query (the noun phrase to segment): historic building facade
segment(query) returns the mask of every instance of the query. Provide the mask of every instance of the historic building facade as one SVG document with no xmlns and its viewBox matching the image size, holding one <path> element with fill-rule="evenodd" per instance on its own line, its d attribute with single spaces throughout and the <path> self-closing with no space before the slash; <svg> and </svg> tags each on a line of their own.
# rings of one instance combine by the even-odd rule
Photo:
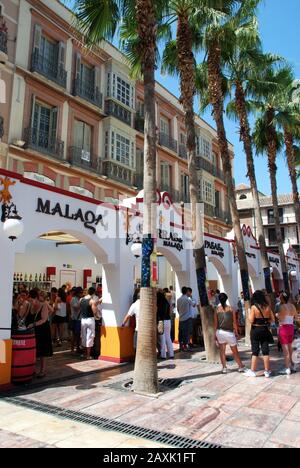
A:
<svg viewBox="0 0 300 468">
<path fill-rule="evenodd" d="M 87 51 L 78 33 L 72 26 L 72 13 L 56 0 L 1 0 L 0 46 L 2 65 L 2 78 L 6 86 L 6 102 L 1 104 L 2 139 L 0 149 L 0 167 L 31 179 L 95 199 L 110 201 L 135 195 L 143 187 L 143 129 L 144 109 L 142 84 L 131 80 L 128 67 L 122 54 L 112 45 L 105 43 L 99 48 Z M 168 191 L 175 202 L 189 202 L 188 173 L 186 154 L 186 136 L 183 110 L 177 98 L 157 82 L 156 94 L 157 136 L 158 140 L 157 163 L 158 188 L 162 191 Z M 201 119 L 197 117 L 197 142 L 199 189 L 200 198 L 205 204 L 205 231 L 216 235 L 225 236 L 232 229 L 221 162 L 216 137 L 216 131 Z"/>
</svg>

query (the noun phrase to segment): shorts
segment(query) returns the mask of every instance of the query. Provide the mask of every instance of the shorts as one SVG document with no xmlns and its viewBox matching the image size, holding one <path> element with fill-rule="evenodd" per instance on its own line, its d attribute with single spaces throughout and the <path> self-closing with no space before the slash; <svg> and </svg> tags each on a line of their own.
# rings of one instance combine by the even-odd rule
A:
<svg viewBox="0 0 300 468">
<path fill-rule="evenodd" d="M 67 322 L 67 317 L 63 317 L 56 315 L 54 316 L 53 316 L 52 320 L 52 324 L 62 324 Z"/>
<path fill-rule="evenodd" d="M 294 339 L 294 325 L 281 325 L 279 329 L 279 335 L 280 343 L 283 345 L 290 345 L 293 343 Z"/>
<path fill-rule="evenodd" d="M 223 330 L 217 330 L 216 335 L 219 344 L 223 345 L 225 344 L 231 346 L 229 347 L 234 347 L 238 345 L 237 339 L 234 333 L 232 332 L 227 331 Z"/>
<path fill-rule="evenodd" d="M 251 340 L 252 354 L 254 357 L 258 357 L 261 349 L 263 356 L 267 357 L 270 353 L 269 347 L 270 343 L 269 344 L 270 333 L 268 328 L 266 327 L 252 327 L 251 332 L 251 336 L 250 334 Z"/>
<path fill-rule="evenodd" d="M 88 318 L 86 319 L 81 319 L 81 336 L 82 346 L 85 348 L 89 348 L 93 347 L 94 343 L 95 335 L 95 319 L 93 318 Z"/>
</svg>

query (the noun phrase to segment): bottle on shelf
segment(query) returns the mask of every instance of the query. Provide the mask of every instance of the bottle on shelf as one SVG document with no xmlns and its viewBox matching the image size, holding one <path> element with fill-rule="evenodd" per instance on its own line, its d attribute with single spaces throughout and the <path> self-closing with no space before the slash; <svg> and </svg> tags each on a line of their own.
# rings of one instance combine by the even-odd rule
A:
<svg viewBox="0 0 300 468">
<path fill-rule="evenodd" d="M 20 282 L 23 282 L 23 275 L 21 272 L 20 277 Z"/>
<path fill-rule="evenodd" d="M 14 272 L 14 277 L 13 281 L 16 282 L 17 278 L 16 272 L 15 274 Z"/>
<path fill-rule="evenodd" d="M 42 274 L 40 274 L 39 277 L 39 282 L 43 281 L 42 280 Z"/>
<path fill-rule="evenodd" d="M 35 277 L 35 282 L 38 282 L 38 275 L 36 272 Z"/>
<path fill-rule="evenodd" d="M 19 273 L 17 273 L 16 281 L 19 282 Z"/>
<path fill-rule="evenodd" d="M 33 277 L 32 279 L 32 274 L 30 274 L 29 278 L 29 282 L 33 282 L 32 281 Z"/>
<path fill-rule="evenodd" d="M 26 272 L 25 274 L 24 281 L 27 282 L 28 282 L 28 276 Z"/>
<path fill-rule="evenodd" d="M 44 272 L 43 278 L 43 282 L 46 282 L 46 274 Z"/>
</svg>

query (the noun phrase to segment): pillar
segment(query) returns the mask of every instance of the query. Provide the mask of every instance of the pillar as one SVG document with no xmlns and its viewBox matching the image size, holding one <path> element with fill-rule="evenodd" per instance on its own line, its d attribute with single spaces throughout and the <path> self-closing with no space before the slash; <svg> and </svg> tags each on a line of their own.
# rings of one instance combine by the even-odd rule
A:
<svg viewBox="0 0 300 468">
<path fill-rule="evenodd" d="M 13 284 L 14 267 L 15 253 L 11 241 L 6 238 L 5 237 L 2 231 L 2 225 L 0 225 L 0 243 L 1 257 L 0 280 L 0 296 L 1 300 L 0 319 L 0 390 L 10 384 L 11 378 L 11 359 L 12 351 L 11 330 L 12 308 Z"/>
</svg>

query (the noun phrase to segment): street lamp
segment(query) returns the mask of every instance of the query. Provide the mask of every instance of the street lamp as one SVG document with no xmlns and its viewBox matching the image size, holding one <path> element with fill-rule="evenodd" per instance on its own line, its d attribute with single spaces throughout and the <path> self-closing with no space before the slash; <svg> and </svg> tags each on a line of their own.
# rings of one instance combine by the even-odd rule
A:
<svg viewBox="0 0 300 468">
<path fill-rule="evenodd" d="M 132 244 L 131 249 L 132 254 L 137 258 L 141 257 L 142 255 L 142 243 L 137 241 Z"/>
<path fill-rule="evenodd" d="M 24 227 L 22 221 L 22 217 L 19 215 L 15 204 L 12 203 L 11 205 L 3 204 L 2 207 L 2 216 L 1 220 L 3 223 L 3 230 L 7 237 L 13 241 L 20 237 L 24 230 Z"/>
</svg>

